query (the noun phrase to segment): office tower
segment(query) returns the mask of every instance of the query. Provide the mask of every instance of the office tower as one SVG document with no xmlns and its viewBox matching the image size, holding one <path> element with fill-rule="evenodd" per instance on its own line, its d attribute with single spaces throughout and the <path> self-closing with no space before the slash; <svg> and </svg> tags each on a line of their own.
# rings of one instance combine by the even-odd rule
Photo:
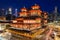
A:
<svg viewBox="0 0 60 40">
<path fill-rule="evenodd" d="M 15 9 L 15 16 L 17 17 L 18 16 L 17 11 L 19 9 Z"/>
<path fill-rule="evenodd" d="M 12 8 L 9 8 L 8 10 L 9 14 L 12 14 Z"/>
<path fill-rule="evenodd" d="M 12 20 L 12 8 L 9 8 L 6 12 L 7 16 L 6 14 L 6 20 Z"/>
<path fill-rule="evenodd" d="M 56 22 L 58 14 L 58 10 L 57 6 L 55 6 L 54 13 L 54 19 Z"/>
<path fill-rule="evenodd" d="M 0 12 L 1 10 L 1 16 L 5 16 L 5 9 L 1 9 Z"/>
</svg>

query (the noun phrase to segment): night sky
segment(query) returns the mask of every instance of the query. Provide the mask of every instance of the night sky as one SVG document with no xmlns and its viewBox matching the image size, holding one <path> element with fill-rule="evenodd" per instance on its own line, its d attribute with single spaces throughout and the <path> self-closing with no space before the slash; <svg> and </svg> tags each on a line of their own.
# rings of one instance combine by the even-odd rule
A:
<svg viewBox="0 0 60 40">
<path fill-rule="evenodd" d="M 49 12 L 53 11 L 55 6 L 57 6 L 60 12 L 60 0 L 0 0 L 0 8 L 2 8 L 6 9 L 10 7 L 14 8 L 12 9 L 18 8 L 19 9 L 25 6 L 27 7 L 25 8 L 30 8 L 31 6 L 35 4 L 39 4 L 40 5 L 42 10 L 45 11 Z"/>
</svg>

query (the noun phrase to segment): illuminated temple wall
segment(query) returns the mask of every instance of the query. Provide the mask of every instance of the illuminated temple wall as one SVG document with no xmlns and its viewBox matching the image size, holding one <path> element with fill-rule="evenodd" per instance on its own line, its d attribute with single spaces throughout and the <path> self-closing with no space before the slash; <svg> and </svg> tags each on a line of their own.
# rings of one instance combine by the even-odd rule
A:
<svg viewBox="0 0 60 40">
<path fill-rule="evenodd" d="M 29 24 L 31 25 L 27 24 L 14 24 L 10 26 L 14 26 L 16 28 L 26 29 L 30 30 L 38 28 L 40 28 L 41 24 Z"/>
<path fill-rule="evenodd" d="M 18 20 L 12 21 L 14 22 L 10 25 L 16 28 L 26 29 L 30 30 L 38 28 L 40 28 L 41 24 L 41 18 L 37 18 L 34 20 L 28 20 L 30 19 L 26 20 L 27 19 L 23 20 L 22 19 L 22 23 L 21 21 L 16 21 Z"/>
</svg>

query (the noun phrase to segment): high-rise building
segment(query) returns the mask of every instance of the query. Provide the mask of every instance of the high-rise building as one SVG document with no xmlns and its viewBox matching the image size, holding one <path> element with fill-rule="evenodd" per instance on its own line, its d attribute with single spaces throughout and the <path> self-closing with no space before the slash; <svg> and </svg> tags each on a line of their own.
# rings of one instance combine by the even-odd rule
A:
<svg viewBox="0 0 60 40">
<path fill-rule="evenodd" d="M 5 9 L 1 9 L 0 12 L 0 16 L 5 16 Z"/>
<path fill-rule="evenodd" d="M 56 5 L 55 8 L 54 12 L 57 13 L 58 11 L 58 7 Z"/>
<path fill-rule="evenodd" d="M 6 20 L 5 13 L 5 9 L 1 9 L 0 12 L 0 21 L 5 20 Z"/>
<path fill-rule="evenodd" d="M 59 7 L 55 6 L 54 13 L 54 20 L 56 21 L 57 20 L 58 12 L 58 8 Z"/>
<path fill-rule="evenodd" d="M 12 8 L 9 8 L 8 10 L 9 14 L 12 14 Z"/>
<path fill-rule="evenodd" d="M 53 12 L 52 11 L 49 15 L 49 18 L 50 22 L 55 21 L 57 21 L 58 17 L 58 8 L 59 7 L 55 6 Z"/>
<path fill-rule="evenodd" d="M 9 8 L 6 12 L 6 20 L 11 20 L 12 18 L 12 8 Z"/>
<path fill-rule="evenodd" d="M 17 17 L 18 16 L 17 11 L 19 9 L 15 9 L 15 16 Z"/>
<path fill-rule="evenodd" d="M 6 9 L 5 15 L 9 14 L 8 13 L 8 11 Z"/>
</svg>

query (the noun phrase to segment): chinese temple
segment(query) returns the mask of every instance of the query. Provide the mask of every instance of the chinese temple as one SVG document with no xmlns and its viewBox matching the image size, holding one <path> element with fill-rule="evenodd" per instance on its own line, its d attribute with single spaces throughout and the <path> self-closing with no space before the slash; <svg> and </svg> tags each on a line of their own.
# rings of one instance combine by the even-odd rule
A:
<svg viewBox="0 0 60 40">
<path fill-rule="evenodd" d="M 37 32 L 42 30 L 39 29 L 42 28 L 42 25 L 46 25 L 48 23 L 48 15 L 47 12 L 44 12 L 40 9 L 41 7 L 39 5 L 35 4 L 35 5 L 31 6 L 31 10 L 27 10 L 27 8 L 23 7 L 23 8 L 21 8 L 21 12 L 19 12 L 19 17 L 16 18 L 15 20 L 12 20 L 12 23 L 9 24 L 12 26 L 11 29 L 19 30 L 20 31 L 20 33 L 17 32 L 19 34 L 26 36 L 28 35 L 29 36 L 29 32 L 32 32 L 33 30 L 36 30 L 33 33 Z M 23 32 L 24 29 L 24 32 L 27 31 L 25 34 L 24 33 L 21 33 L 21 32 Z M 36 34 L 40 34 L 40 33 L 36 33 L 36 34 L 34 34 L 34 37 Z M 16 31 L 15 32 L 14 31 L 10 31 L 16 33 Z M 28 32 L 28 34 L 26 35 L 27 32 Z M 31 37 L 31 34 L 30 37 Z M 28 31 L 29 31 L 29 32 Z"/>
</svg>

